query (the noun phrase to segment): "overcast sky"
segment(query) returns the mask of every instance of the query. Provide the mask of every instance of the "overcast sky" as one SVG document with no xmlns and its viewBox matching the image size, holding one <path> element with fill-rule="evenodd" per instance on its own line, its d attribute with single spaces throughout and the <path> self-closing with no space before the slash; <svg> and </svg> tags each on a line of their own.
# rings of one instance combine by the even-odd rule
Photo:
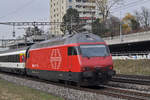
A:
<svg viewBox="0 0 150 100">
<path fill-rule="evenodd" d="M 33 21 L 31 22 L 36 21 L 49 21 L 49 14 L 50 16 L 49 7 L 49 0 L 1 0 L 0 3 L 0 22 L 15 21 Z M 6 26 L 0 25 L 0 39 L 5 38 L 12 38 L 12 27 L 8 26 Z M 17 36 L 21 36 L 23 34 L 18 32 L 16 34 Z"/>
<path fill-rule="evenodd" d="M 49 14 L 50 16 L 49 7 L 49 1 L 51 0 L 1 0 L 0 3 L 0 22 L 15 21 L 45 21 L 49 21 Z M 146 6 L 144 7 L 150 8 L 150 0 L 125 0 L 125 1 L 122 7 L 122 17 L 125 13 L 130 12 L 134 12 L 136 10 L 140 10 L 141 6 Z M 0 39 L 5 38 L 12 38 L 12 27 L 11 27 L 0 25 Z M 120 8 L 119 6 L 115 6 L 112 11 L 112 15 L 113 14 L 119 17 L 120 13 Z M 131 4 L 129 6 L 125 5 L 127 4 L 135 1 L 135 3 Z M 21 35 L 23 34 L 17 34 L 17 36 Z"/>
<path fill-rule="evenodd" d="M 37 21 L 41 20 L 42 22 L 42 20 L 47 21 L 49 20 L 49 0 L 1 0 L 0 3 L 0 21 Z"/>
<path fill-rule="evenodd" d="M 120 10 L 121 12 L 121 17 L 123 17 L 128 13 L 134 14 L 135 11 L 139 11 L 140 13 L 141 7 L 145 7 L 149 9 L 150 9 L 150 0 L 122 0 L 125 1 L 120 4 L 122 5 L 119 4 L 113 7 L 111 11 L 111 14 L 116 15 L 114 16 L 120 17 Z"/>
</svg>

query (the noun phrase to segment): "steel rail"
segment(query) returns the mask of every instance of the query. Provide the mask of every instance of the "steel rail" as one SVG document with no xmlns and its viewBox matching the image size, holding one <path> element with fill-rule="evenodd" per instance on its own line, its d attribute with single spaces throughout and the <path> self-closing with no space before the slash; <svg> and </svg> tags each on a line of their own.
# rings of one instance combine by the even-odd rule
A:
<svg viewBox="0 0 150 100">
<path fill-rule="evenodd" d="M 146 85 L 150 86 L 150 76 L 146 76 L 134 75 L 123 75 L 119 74 L 121 75 L 117 75 L 112 78 L 112 81 L 115 82 L 128 83 L 136 84 L 141 85 Z"/>
</svg>

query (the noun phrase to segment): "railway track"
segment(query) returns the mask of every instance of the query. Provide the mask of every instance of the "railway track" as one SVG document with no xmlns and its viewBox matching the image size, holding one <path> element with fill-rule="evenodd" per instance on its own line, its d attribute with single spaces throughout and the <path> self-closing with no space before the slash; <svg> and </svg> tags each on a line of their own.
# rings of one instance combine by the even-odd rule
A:
<svg viewBox="0 0 150 100">
<path fill-rule="evenodd" d="M 123 75 L 119 74 L 121 75 L 117 75 L 111 79 L 113 80 L 111 81 L 115 82 L 128 83 L 142 85 L 146 85 L 150 86 L 150 76 L 146 76 L 132 75 Z"/>
<path fill-rule="evenodd" d="M 150 98 L 150 94 L 146 93 L 144 93 L 137 91 L 125 89 L 119 88 L 108 86 L 103 86 L 106 88 L 103 92 L 102 90 L 101 92 L 106 94 L 107 95 L 122 99 L 133 100 L 149 100 Z"/>
<path fill-rule="evenodd" d="M 76 90 L 80 90 L 81 91 L 94 93 L 108 96 L 116 98 L 116 99 L 117 100 L 118 97 L 118 99 L 133 100 L 150 100 L 150 94 L 143 92 L 134 91 L 134 89 L 132 92 L 132 90 L 117 88 L 118 87 L 113 87 L 105 85 L 103 85 L 95 87 L 77 87 L 75 86 L 62 84 L 58 83 L 54 83 L 49 81 L 38 79 L 32 78 L 34 77 L 19 76 L 15 74 L 1 73 L 3 74 L 12 76 L 22 78 L 26 80 L 31 80 L 37 82 L 43 82 L 49 84 L 51 84 L 67 88 Z"/>
</svg>

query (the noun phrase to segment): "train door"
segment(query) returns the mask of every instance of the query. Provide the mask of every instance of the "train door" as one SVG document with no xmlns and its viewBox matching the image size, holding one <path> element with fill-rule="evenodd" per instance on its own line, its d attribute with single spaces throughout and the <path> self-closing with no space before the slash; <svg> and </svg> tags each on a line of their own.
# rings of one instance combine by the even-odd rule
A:
<svg viewBox="0 0 150 100">
<path fill-rule="evenodd" d="M 68 47 L 68 61 L 67 59 L 68 64 L 67 62 L 68 65 L 67 65 L 70 72 L 74 71 L 73 70 L 73 68 L 75 65 L 77 53 L 77 51 L 75 47 Z"/>
<path fill-rule="evenodd" d="M 77 64 L 75 63 L 79 62 L 77 60 L 77 49 L 74 47 L 68 47 L 68 58 L 67 63 L 68 61 L 67 65 L 68 63 L 68 69 L 69 71 L 67 77 L 68 79 L 67 80 L 71 81 L 75 81 L 76 74 L 75 76 L 74 72 L 76 72 L 76 66 Z"/>
<path fill-rule="evenodd" d="M 28 47 L 25 54 L 25 69 L 27 74 L 27 70 L 29 67 L 29 65 L 30 61 L 29 63 L 30 51 L 29 53 L 30 47 Z"/>
</svg>

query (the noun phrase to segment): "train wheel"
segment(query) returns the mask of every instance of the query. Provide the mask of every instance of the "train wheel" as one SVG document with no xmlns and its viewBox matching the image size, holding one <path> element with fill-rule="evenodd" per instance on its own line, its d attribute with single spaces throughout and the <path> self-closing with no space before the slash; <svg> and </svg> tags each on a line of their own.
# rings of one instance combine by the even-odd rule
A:
<svg viewBox="0 0 150 100">
<path fill-rule="evenodd" d="M 67 87 L 68 85 L 68 81 L 66 81 L 64 82 Z"/>
<path fill-rule="evenodd" d="M 81 87 L 81 84 L 80 83 L 76 83 L 77 88 L 78 87 Z"/>
</svg>

